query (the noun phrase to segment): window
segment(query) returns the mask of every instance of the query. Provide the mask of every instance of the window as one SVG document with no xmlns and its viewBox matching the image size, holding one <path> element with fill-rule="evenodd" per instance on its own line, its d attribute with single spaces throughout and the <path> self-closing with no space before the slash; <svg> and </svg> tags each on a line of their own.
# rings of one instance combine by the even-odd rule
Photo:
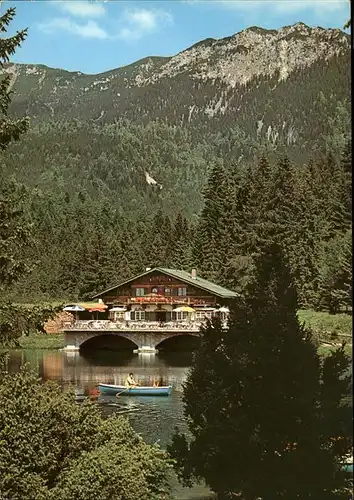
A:
<svg viewBox="0 0 354 500">
<path fill-rule="evenodd" d="M 137 321 L 141 321 L 145 320 L 145 311 L 135 311 L 135 320 Z"/>
<path fill-rule="evenodd" d="M 183 311 L 179 312 L 176 312 L 176 320 L 179 321 L 183 321 L 188 319 L 188 313 Z"/>
<path fill-rule="evenodd" d="M 121 311 L 117 312 L 114 312 L 114 318 L 115 320 L 119 320 L 124 319 L 124 311 L 120 312 Z"/>
<path fill-rule="evenodd" d="M 152 293 L 158 293 L 158 289 L 155 287 L 153 288 L 152 289 Z"/>
<path fill-rule="evenodd" d="M 171 289 L 169 288 L 165 288 L 164 293 L 165 291 L 165 295 L 170 295 L 171 293 Z"/>
<path fill-rule="evenodd" d="M 187 295 L 187 291 L 186 287 L 178 287 L 177 291 L 177 295 L 180 296 L 185 296 Z"/>
<path fill-rule="evenodd" d="M 207 311 L 203 310 L 205 311 L 196 311 L 195 316 L 196 320 L 203 321 L 207 318 L 210 319 L 213 317 L 213 311 Z"/>
<path fill-rule="evenodd" d="M 145 289 L 143 288 L 136 288 L 136 295 L 137 297 L 141 297 L 145 295 Z"/>
</svg>

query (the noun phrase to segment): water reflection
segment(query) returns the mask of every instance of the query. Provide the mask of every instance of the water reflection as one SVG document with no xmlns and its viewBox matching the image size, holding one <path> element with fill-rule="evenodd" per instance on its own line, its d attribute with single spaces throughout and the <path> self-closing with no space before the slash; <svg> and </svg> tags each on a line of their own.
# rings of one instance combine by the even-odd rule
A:
<svg viewBox="0 0 354 500">
<path fill-rule="evenodd" d="M 78 388 L 92 388 L 101 382 L 111 384 L 123 384 L 128 373 L 133 372 L 140 385 L 150 385 L 155 381 L 159 381 L 160 385 L 172 385 L 174 390 L 178 392 L 182 392 L 182 384 L 185 380 L 188 372 L 187 358 L 179 358 L 175 356 L 124 353 L 120 354 L 114 352 L 104 351 L 82 354 L 78 352 L 61 352 L 56 351 L 44 353 L 37 361 L 32 353 L 29 358 L 27 351 L 21 361 L 28 362 L 36 368 L 38 367 L 40 376 L 45 380 L 58 380 L 65 385 L 73 384 Z"/>
</svg>

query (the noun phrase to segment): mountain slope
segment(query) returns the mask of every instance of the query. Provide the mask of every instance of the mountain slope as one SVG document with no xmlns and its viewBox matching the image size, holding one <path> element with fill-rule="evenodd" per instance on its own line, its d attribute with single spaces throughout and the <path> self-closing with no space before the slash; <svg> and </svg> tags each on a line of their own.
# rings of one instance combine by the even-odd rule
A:
<svg viewBox="0 0 354 500">
<path fill-rule="evenodd" d="M 51 117 L 63 117 L 98 118 L 101 112 L 107 114 L 113 109 L 115 115 L 130 117 L 138 104 L 140 116 L 147 114 L 154 118 L 151 99 L 167 106 L 177 95 L 177 102 L 184 108 L 176 109 L 175 116 L 169 116 L 169 120 L 193 121 L 201 112 L 206 120 L 218 115 L 226 115 L 235 112 L 233 101 L 236 95 L 243 98 L 259 79 L 266 81 L 272 79 L 272 90 L 298 72 L 306 72 L 310 67 L 319 63 L 325 66 L 334 58 L 347 60 L 350 52 L 349 36 L 339 30 L 316 28 L 310 28 L 301 23 L 278 30 L 265 30 L 258 28 L 250 28 L 231 37 L 219 40 L 208 39 L 197 44 L 171 58 L 150 57 L 128 66 L 96 75 L 86 75 L 79 72 L 71 72 L 33 65 L 10 65 L 4 70 L 13 74 L 13 83 L 16 94 L 14 109 L 25 108 L 30 115 L 44 119 Z M 91 106 L 95 101 L 97 106 Z"/>
<path fill-rule="evenodd" d="M 163 197 L 174 205 L 189 198 L 191 192 L 200 191 L 206 178 L 208 166 L 219 160 L 246 163 L 258 156 L 261 151 L 271 154 L 286 154 L 295 162 L 302 163 L 328 149 L 340 153 L 350 129 L 350 37 L 340 30 L 311 28 L 300 23 L 278 30 L 266 30 L 254 27 L 222 40 L 206 39 L 171 58 L 149 57 L 128 66 L 96 75 L 90 75 L 33 65 L 9 64 L 3 70 L 11 74 L 14 93 L 12 112 L 19 115 L 29 114 L 32 118 L 32 132 L 8 152 L 8 171 L 15 172 L 27 182 L 29 170 L 32 183 L 41 187 L 56 189 L 60 173 L 60 185 L 71 191 L 73 178 L 82 177 L 81 182 L 93 195 L 104 192 L 113 200 L 122 185 L 131 186 L 133 193 L 125 195 L 125 203 L 131 198 L 138 205 L 144 198 L 145 170 L 164 186 Z M 143 126 L 156 121 L 156 126 L 146 131 L 134 125 Z M 190 214 L 198 210 L 200 197 L 196 197 Z M 123 133 L 125 119 L 135 124 Z M 117 148 L 118 137 L 127 148 Z M 73 165 L 73 158 L 81 162 L 80 169 Z M 26 152 L 26 164 L 21 159 L 21 150 Z M 151 140 L 150 150 L 143 143 Z M 120 122 L 117 127 L 109 128 L 114 122 Z M 83 124 L 79 129 L 76 120 Z"/>
</svg>

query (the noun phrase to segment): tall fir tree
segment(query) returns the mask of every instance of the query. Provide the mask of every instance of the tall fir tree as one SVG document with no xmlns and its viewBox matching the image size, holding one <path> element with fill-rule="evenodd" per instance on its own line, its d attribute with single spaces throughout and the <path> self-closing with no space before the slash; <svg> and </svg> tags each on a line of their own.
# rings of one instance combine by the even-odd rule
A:
<svg viewBox="0 0 354 500">
<path fill-rule="evenodd" d="M 25 243 L 29 228 L 24 221 L 23 212 L 23 198 L 24 190 L 13 181 L 7 181 L 0 170 L 0 274 L 0 287 L 7 285 L 19 278 L 24 271 L 24 264 L 19 256 L 18 248 L 21 243 Z M 12 141 L 18 140 L 28 127 L 28 118 L 15 120 L 8 115 L 8 109 L 11 102 L 11 75 L 1 77 L 0 86 L 0 151 L 4 151 Z M 9 62 L 10 58 L 25 39 L 27 33 L 25 29 L 10 38 L 0 37 L 0 67 L 3 68 L 5 63 Z M 15 16 L 15 9 L 10 7 L 0 18 L 0 33 L 6 33 L 9 25 Z"/>
<path fill-rule="evenodd" d="M 255 255 L 260 253 L 263 246 L 269 243 L 269 238 L 273 236 L 269 226 L 270 221 L 269 216 L 269 210 L 271 199 L 271 194 L 273 194 L 273 168 L 266 157 L 261 157 L 257 165 L 253 168 L 249 169 L 243 189 L 245 193 L 244 195 L 245 199 L 240 222 L 241 227 L 240 238 L 242 242 L 243 254 L 248 255 Z"/>
<path fill-rule="evenodd" d="M 350 393 L 350 376 L 345 375 L 349 362 L 342 349 L 337 350 L 322 365 L 310 335 L 298 320 L 296 290 L 279 245 L 272 244 L 255 261 L 254 279 L 245 291 L 245 297 L 231 304 L 231 316 L 227 330 L 217 318 L 202 330 L 202 344 L 196 355 L 184 389 L 185 414 L 192 437 L 189 443 L 183 434 L 176 433 L 169 450 L 177 460 L 180 476 L 187 481 L 202 477 L 220 499 L 242 498 L 246 500 L 348 499 L 347 480 L 339 472 L 339 462 L 351 449 L 350 415 L 342 411 L 341 400 Z"/>
<path fill-rule="evenodd" d="M 221 164 L 216 164 L 213 168 L 204 191 L 204 206 L 200 216 L 199 223 L 197 227 L 194 241 L 193 256 L 199 270 L 208 279 L 220 282 L 233 244 L 233 224 L 234 220 L 232 216 L 235 199 L 234 185 L 230 177 L 230 173 Z"/>
<path fill-rule="evenodd" d="M 12 141 L 17 141 L 20 137 L 28 128 L 29 123 L 28 118 L 14 119 L 8 115 L 8 109 L 11 102 L 11 76 L 9 74 L 1 78 L 0 85 L 0 150 L 4 151 Z M 9 62 L 11 57 L 20 46 L 27 36 L 27 29 L 18 32 L 11 37 L 6 38 L 0 37 L 0 67 L 3 68 L 5 63 Z M 8 27 L 15 17 L 16 8 L 9 8 L 0 18 L 0 33 L 7 33 Z"/>
<path fill-rule="evenodd" d="M 344 310 L 348 311 L 352 305 L 352 230 L 350 229 L 344 234 L 338 233 L 328 242 L 324 242 L 319 263 L 319 269 L 318 288 L 316 308 L 322 310 L 327 310 L 332 314 L 336 314 Z"/>
<path fill-rule="evenodd" d="M 7 180 L 3 175 L 3 164 L 0 160 L 0 299 L 4 300 L 4 289 L 21 278 L 24 273 L 29 271 L 29 267 L 22 257 L 20 247 L 28 244 L 31 226 L 24 210 L 26 191 L 13 180 Z M 1 76 L 0 85 L 0 153 L 4 152 L 12 141 L 17 141 L 28 128 L 28 118 L 14 119 L 9 116 L 8 109 L 11 102 L 11 75 Z M 27 34 L 26 29 L 18 32 L 14 36 L 6 38 L 0 37 L 0 68 L 2 69 L 5 63 L 9 62 L 10 58 L 25 39 Z M 8 322 L 0 320 L 0 344 L 14 340 L 20 335 L 20 331 L 15 328 L 16 321 L 8 329 Z M 15 8 L 9 8 L 0 18 L 0 30 L 2 34 L 7 33 L 8 27 L 15 15 Z M 0 317 L 9 312 L 9 304 L 0 306 Z M 16 319 L 16 309 L 12 307 L 13 315 Z"/>
<path fill-rule="evenodd" d="M 176 217 L 174 222 L 172 238 L 172 243 L 173 247 L 170 262 L 171 267 L 187 271 L 191 270 L 193 266 L 192 259 L 192 245 L 194 233 L 192 226 L 190 227 L 187 219 L 179 212 Z"/>
<path fill-rule="evenodd" d="M 352 221 L 352 142 L 350 138 L 347 143 L 342 153 L 341 158 L 340 166 L 341 178 L 339 182 L 340 195 L 340 200 L 343 205 L 343 222 L 346 227 L 351 227 Z"/>
</svg>

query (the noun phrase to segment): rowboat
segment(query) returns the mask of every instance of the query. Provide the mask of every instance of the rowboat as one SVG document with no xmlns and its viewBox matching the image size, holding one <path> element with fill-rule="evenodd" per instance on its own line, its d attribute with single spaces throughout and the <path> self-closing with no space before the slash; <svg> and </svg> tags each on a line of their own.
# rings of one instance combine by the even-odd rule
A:
<svg viewBox="0 0 354 500">
<path fill-rule="evenodd" d="M 341 470 L 344 472 L 353 473 L 353 463 L 349 464 L 351 463 L 344 463 L 346 464 L 341 464 Z"/>
<path fill-rule="evenodd" d="M 155 387 L 151 386 L 139 386 L 127 388 L 126 386 L 122 385 L 100 384 L 99 383 L 98 387 L 101 394 L 112 395 L 116 395 L 120 394 L 130 396 L 166 396 L 170 395 L 172 390 L 172 386 L 159 386 Z"/>
<path fill-rule="evenodd" d="M 339 465 L 342 467 L 340 467 L 343 472 L 353 473 L 353 456 L 349 456 L 346 456 L 342 463 Z"/>
</svg>

